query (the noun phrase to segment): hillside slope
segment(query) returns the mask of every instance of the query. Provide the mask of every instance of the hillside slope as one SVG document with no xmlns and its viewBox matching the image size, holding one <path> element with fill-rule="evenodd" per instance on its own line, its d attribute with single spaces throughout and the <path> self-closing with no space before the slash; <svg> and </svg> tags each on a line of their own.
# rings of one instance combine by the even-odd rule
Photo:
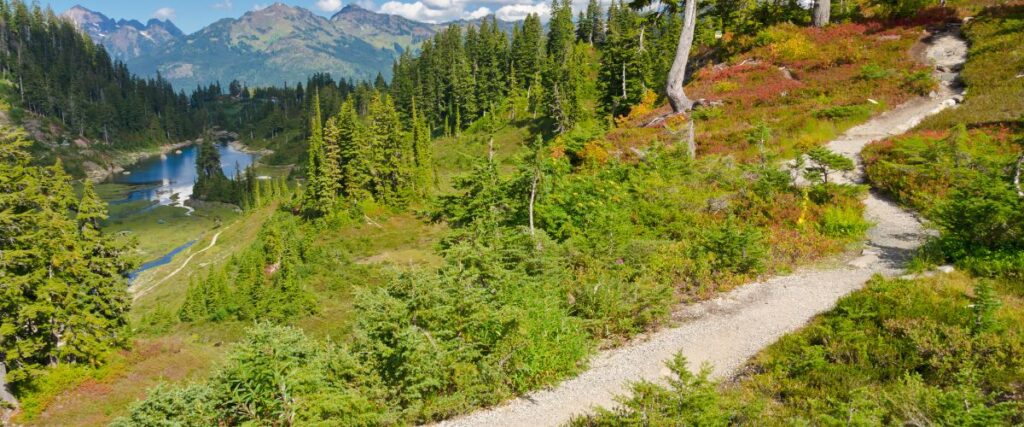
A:
<svg viewBox="0 0 1024 427">
<path fill-rule="evenodd" d="M 794 274 L 746 285 L 716 299 L 684 308 L 676 315 L 683 320 L 680 326 L 659 331 L 642 341 L 603 353 L 594 358 L 591 369 L 551 390 L 537 392 L 496 408 L 438 424 L 442 426 L 526 426 L 561 425 L 600 406 L 615 406 L 617 396 L 627 391 L 631 383 L 639 381 L 658 381 L 666 375 L 667 365 L 678 354 L 685 356 L 692 371 L 699 371 L 704 362 L 713 365 L 712 377 L 729 378 L 751 357 L 787 333 L 798 329 L 815 316 L 830 309 L 843 296 L 862 287 L 875 274 L 894 275 L 900 272 L 912 252 L 924 241 L 926 234 L 914 215 L 872 192 L 865 201 L 867 219 L 876 224 L 868 233 L 867 247 L 859 257 L 845 264 L 827 269 L 805 269 Z M 951 100 L 959 92 L 946 88 L 940 97 L 915 99 L 849 131 L 829 144 L 829 148 L 853 158 L 867 144 L 910 129 L 922 119 L 954 104 Z M 966 44 L 961 40 L 948 35 L 940 38 L 928 48 L 929 57 L 938 56 L 954 65 L 963 64 Z"/>
</svg>

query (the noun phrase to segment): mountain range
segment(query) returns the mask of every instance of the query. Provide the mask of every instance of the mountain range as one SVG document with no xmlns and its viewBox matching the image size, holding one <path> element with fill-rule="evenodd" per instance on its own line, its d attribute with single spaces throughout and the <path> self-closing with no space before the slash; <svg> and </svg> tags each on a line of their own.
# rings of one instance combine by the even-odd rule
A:
<svg viewBox="0 0 1024 427">
<path fill-rule="evenodd" d="M 236 79 L 250 86 L 267 86 L 304 81 L 312 73 L 329 72 L 334 78 L 372 79 L 379 73 L 389 77 L 393 60 L 407 49 L 417 49 L 421 43 L 449 25 L 477 25 L 489 17 L 438 24 L 423 23 L 395 15 L 377 13 L 355 5 L 348 5 L 331 17 L 326 18 L 304 8 L 277 3 L 262 9 L 248 12 L 238 18 L 221 19 L 188 36 L 169 21 L 151 20 L 144 25 L 136 20 L 116 20 L 81 6 L 75 6 L 62 14 L 97 43 L 105 47 L 112 56 L 126 63 L 133 72 L 145 76 L 160 75 L 179 89 L 188 89 L 218 81 L 225 83 Z M 514 23 L 499 20 L 499 26 L 510 32 Z"/>
</svg>

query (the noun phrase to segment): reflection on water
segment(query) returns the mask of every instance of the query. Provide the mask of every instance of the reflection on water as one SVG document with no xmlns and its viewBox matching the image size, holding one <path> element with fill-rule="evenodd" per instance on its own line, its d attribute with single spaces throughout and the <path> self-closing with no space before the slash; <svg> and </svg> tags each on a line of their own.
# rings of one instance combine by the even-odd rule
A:
<svg viewBox="0 0 1024 427">
<path fill-rule="evenodd" d="M 191 197 L 197 173 L 195 164 L 199 146 L 193 145 L 181 149 L 179 153 L 169 153 L 165 156 L 156 156 L 139 162 L 127 168 L 128 174 L 118 174 L 111 180 L 116 183 L 135 185 L 141 187 L 130 192 L 125 199 L 112 201 L 111 204 L 118 204 L 141 200 L 155 201 L 153 205 L 138 213 L 160 206 L 176 206 L 185 207 L 184 202 Z M 234 177 L 237 171 L 243 170 L 254 162 L 259 156 L 255 154 L 242 152 L 226 144 L 222 144 L 218 146 L 222 167 L 227 177 Z"/>
</svg>

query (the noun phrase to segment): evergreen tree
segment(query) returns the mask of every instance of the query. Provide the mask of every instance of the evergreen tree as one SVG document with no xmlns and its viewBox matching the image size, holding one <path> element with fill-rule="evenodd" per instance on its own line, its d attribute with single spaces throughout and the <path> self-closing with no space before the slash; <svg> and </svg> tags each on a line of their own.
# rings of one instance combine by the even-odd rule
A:
<svg viewBox="0 0 1024 427">
<path fill-rule="evenodd" d="M 543 58 L 542 54 L 543 48 L 543 31 L 539 16 L 535 14 L 529 14 L 524 20 L 520 31 L 514 34 L 512 45 L 511 60 L 516 73 L 516 81 L 523 87 L 529 89 L 533 87 L 534 81 L 541 71 Z"/>
<path fill-rule="evenodd" d="M 302 204 L 306 216 L 315 217 L 323 216 L 330 212 L 336 192 L 337 181 L 331 182 L 328 175 L 330 168 L 329 161 L 326 156 L 324 140 L 323 125 L 319 101 L 319 96 L 314 94 L 313 110 L 310 120 L 310 136 L 308 142 L 308 159 L 306 175 L 307 183 Z"/>
<path fill-rule="evenodd" d="M 578 73 L 583 71 L 573 67 L 575 52 L 575 38 L 571 3 L 567 0 L 552 0 L 552 16 L 547 41 L 545 74 L 546 100 L 548 115 L 554 119 L 556 124 L 556 131 L 560 133 L 570 131 L 583 113 L 577 96 L 578 84 Z"/>
<path fill-rule="evenodd" d="M 431 140 L 430 132 L 425 120 L 419 113 L 414 99 L 412 107 L 412 127 L 411 132 L 412 146 L 416 172 L 416 177 L 415 184 L 417 192 L 420 196 L 425 196 L 429 193 L 429 189 L 432 184 L 434 179 Z"/>
<path fill-rule="evenodd" d="M 239 202 L 233 183 L 224 175 L 218 148 L 210 141 L 205 141 L 199 145 L 196 161 L 197 180 L 193 188 L 193 197 L 200 200 L 218 201 L 228 203 L 235 203 Z"/>
<path fill-rule="evenodd" d="M 413 192 L 415 169 L 412 141 L 403 134 L 398 116 L 388 95 L 380 95 L 370 104 L 370 127 L 372 170 L 375 194 L 381 202 L 394 206 L 401 206 L 409 201 Z"/>
<path fill-rule="evenodd" d="M 592 45 L 605 43 L 605 24 L 601 17 L 602 13 L 600 3 L 596 0 L 590 0 L 580 25 L 583 27 L 585 22 L 586 31 L 580 39 Z"/>
<path fill-rule="evenodd" d="M 18 383 L 37 375 L 43 367 L 66 363 L 94 363 L 111 348 L 123 344 L 128 303 L 124 276 L 135 264 L 125 257 L 129 247 L 103 236 L 98 226 L 106 215 L 103 205 L 88 184 L 81 200 L 76 199 L 68 177 L 59 162 L 48 168 L 29 167 L 24 134 L 3 127 L 0 131 L 0 273 L 4 285 L 0 287 L 0 361 L 9 375 L 3 381 Z"/>
<path fill-rule="evenodd" d="M 601 47 L 601 60 L 598 85 L 601 89 L 601 102 L 606 112 L 617 115 L 627 113 L 630 107 L 641 100 L 645 91 L 646 61 L 640 39 L 642 20 L 638 13 L 628 8 L 622 3 L 617 4 L 613 1 L 609 9 L 607 40 Z"/>
<path fill-rule="evenodd" d="M 337 130 L 337 138 L 335 142 L 338 147 L 339 162 L 342 170 L 342 194 L 352 200 L 362 200 L 372 198 L 372 183 L 370 159 L 371 153 L 366 132 L 351 100 L 343 104 L 339 113 L 334 119 L 334 125 Z"/>
</svg>

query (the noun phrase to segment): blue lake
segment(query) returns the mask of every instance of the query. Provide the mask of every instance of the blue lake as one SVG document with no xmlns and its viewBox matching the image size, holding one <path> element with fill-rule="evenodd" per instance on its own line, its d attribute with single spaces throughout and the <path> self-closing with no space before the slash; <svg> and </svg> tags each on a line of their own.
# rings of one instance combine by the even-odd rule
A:
<svg viewBox="0 0 1024 427">
<path fill-rule="evenodd" d="M 152 206 L 184 206 L 184 202 L 191 196 L 194 184 L 197 178 L 196 161 L 199 146 L 193 145 L 181 149 L 180 153 L 172 152 L 164 156 L 155 156 L 136 163 L 126 168 L 127 174 L 119 174 L 113 177 L 112 182 L 140 186 L 139 188 L 130 192 L 125 199 L 112 201 L 111 204 L 125 203 L 139 200 L 149 200 L 155 202 Z M 257 160 L 259 155 L 240 151 L 227 144 L 222 144 L 217 146 L 220 153 L 222 167 L 227 177 L 234 177 L 237 171 L 243 170 Z"/>
<path fill-rule="evenodd" d="M 193 145 L 162 156 L 155 156 L 136 163 L 126 168 L 127 174 L 118 174 L 111 179 L 112 182 L 137 186 L 124 199 L 111 201 L 110 204 L 121 204 L 134 201 L 145 200 L 153 202 L 141 210 L 130 212 L 128 216 L 141 214 L 158 206 L 177 206 L 192 210 L 183 203 L 191 197 L 194 184 L 197 178 L 196 161 L 199 146 Z M 260 155 L 239 151 L 227 144 L 220 144 L 218 148 L 220 155 L 222 168 L 228 177 L 234 177 L 237 171 L 241 171 L 256 161 Z M 194 244 L 194 240 L 178 247 L 161 257 L 143 264 L 137 269 L 129 273 L 129 280 L 133 280 L 144 271 L 170 263 L 175 256 Z"/>
</svg>

